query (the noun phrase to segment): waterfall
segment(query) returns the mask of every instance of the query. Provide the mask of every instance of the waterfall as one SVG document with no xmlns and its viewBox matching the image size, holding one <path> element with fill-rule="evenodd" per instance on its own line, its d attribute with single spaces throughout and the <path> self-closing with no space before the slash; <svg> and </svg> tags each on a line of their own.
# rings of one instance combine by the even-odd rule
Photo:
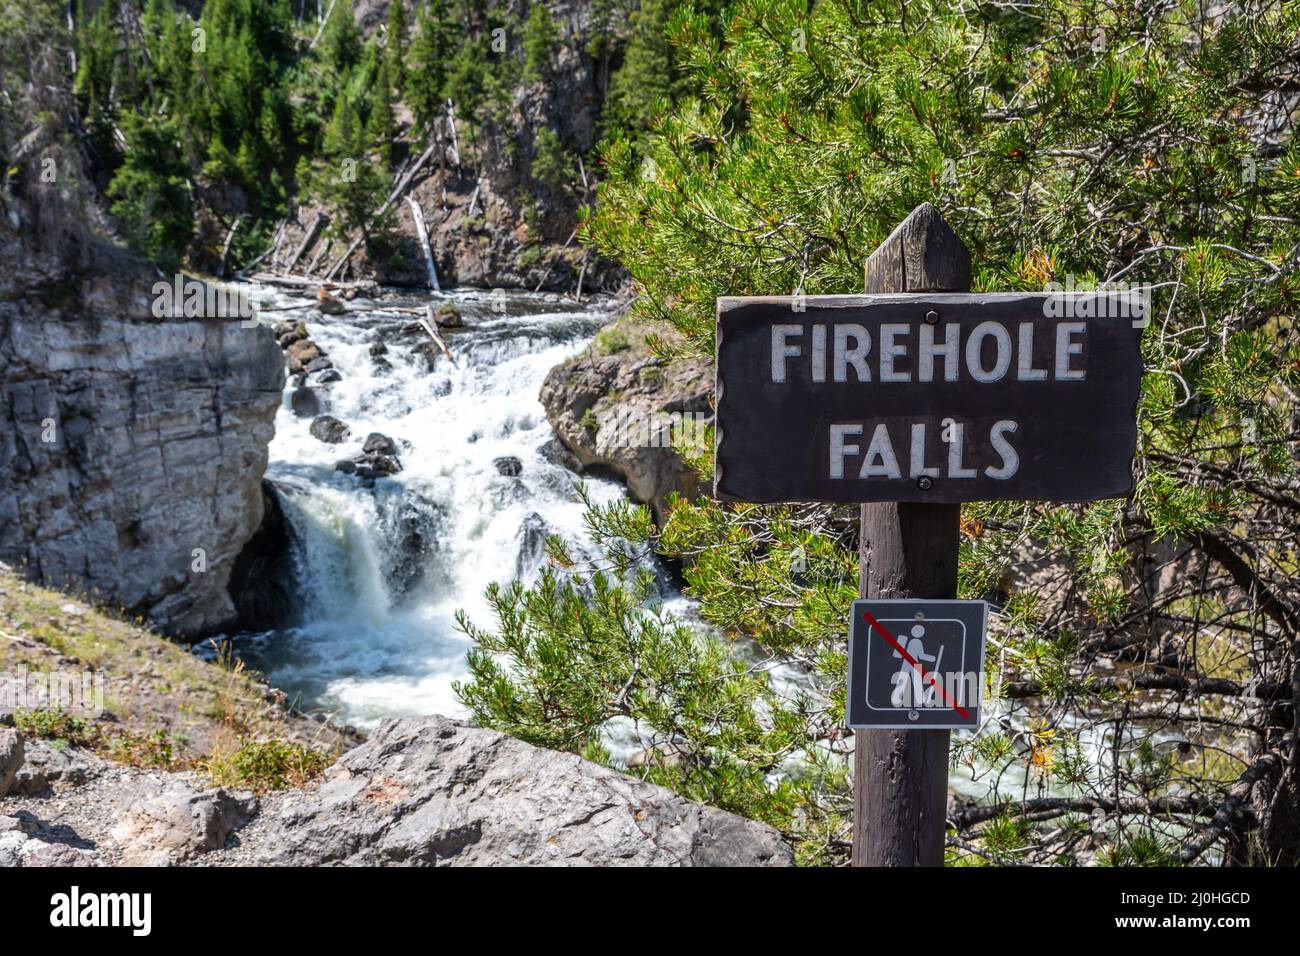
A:
<svg viewBox="0 0 1300 956">
<path fill-rule="evenodd" d="M 270 449 L 269 479 L 275 484 L 293 534 L 293 558 L 304 618 L 298 627 L 238 636 L 239 653 L 303 706 L 317 706 L 363 728 L 391 715 L 463 714 L 450 685 L 465 674 L 466 639 L 454 629 L 454 611 L 464 607 L 478 623 L 492 623 L 482 592 L 491 581 L 533 580 L 544 558 L 541 544 L 547 534 L 561 534 L 580 555 L 591 550 L 582 528 L 583 507 L 573 496 L 574 475 L 547 457 L 546 446 L 554 437 L 537 396 L 549 369 L 582 349 L 608 316 L 598 308 L 548 302 L 543 296 L 459 293 L 446 297 L 460 308 L 467 326 L 451 334 L 459 367 L 430 352 L 427 334 L 406 331 L 414 317 L 382 310 L 395 305 L 421 305 L 423 300 L 354 301 L 346 314 L 331 317 L 305 312 L 309 335 L 327 354 L 342 378 L 316 388 L 326 412 L 348 424 L 350 435 L 341 444 L 326 444 L 310 434 L 311 419 L 296 417 L 289 400 L 295 384 L 289 382 Z M 334 470 L 335 461 L 356 455 L 372 431 L 397 442 L 402 471 L 367 486 L 361 479 Z M 624 495 L 622 486 L 600 479 L 587 481 L 597 502 Z"/>
</svg>

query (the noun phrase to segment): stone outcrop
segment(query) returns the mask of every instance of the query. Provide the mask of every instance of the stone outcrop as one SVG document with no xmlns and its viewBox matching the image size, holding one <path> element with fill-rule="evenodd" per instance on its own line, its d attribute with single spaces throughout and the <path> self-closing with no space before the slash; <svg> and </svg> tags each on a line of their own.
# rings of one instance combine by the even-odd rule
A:
<svg viewBox="0 0 1300 956">
<path fill-rule="evenodd" d="M 774 866 L 791 864 L 791 852 L 772 828 L 691 801 L 666 790 L 565 753 L 539 749 L 509 736 L 441 717 L 386 721 L 367 742 L 344 755 L 328 772 L 319 790 L 293 794 L 284 799 L 262 845 L 261 862 L 274 865 L 583 865 Z"/>
<path fill-rule="evenodd" d="M 261 521 L 262 499 L 259 488 L 285 375 L 283 357 L 269 329 L 234 318 L 157 318 L 153 313 L 153 274 L 138 270 L 83 273 L 34 247 L 7 221 L 0 225 L 0 449 L 0 557 L 41 582 L 97 595 L 174 633 L 199 634 L 226 627 L 236 616 L 226 587 L 236 555 Z"/>
<path fill-rule="evenodd" d="M 600 351 L 601 336 L 596 336 L 597 348 L 591 353 L 583 353 L 552 369 L 543 384 L 539 396 L 555 433 L 583 470 L 608 471 L 624 481 L 633 499 L 650 505 L 658 522 L 663 522 L 668 494 L 676 492 L 689 499 L 701 494 L 698 477 L 672 446 L 671 431 L 679 427 L 703 441 L 703 426 L 711 421 L 712 370 L 706 358 L 688 358 L 666 363 L 637 344 L 626 344 L 614 351 Z"/>
<path fill-rule="evenodd" d="M 291 626 L 299 623 L 302 607 L 293 553 L 295 535 L 292 525 L 285 515 L 280 493 L 270 479 L 264 479 L 261 485 L 263 504 L 263 518 L 257 530 L 237 557 L 232 571 L 229 590 L 235 603 L 240 629 L 255 631 Z"/>
</svg>

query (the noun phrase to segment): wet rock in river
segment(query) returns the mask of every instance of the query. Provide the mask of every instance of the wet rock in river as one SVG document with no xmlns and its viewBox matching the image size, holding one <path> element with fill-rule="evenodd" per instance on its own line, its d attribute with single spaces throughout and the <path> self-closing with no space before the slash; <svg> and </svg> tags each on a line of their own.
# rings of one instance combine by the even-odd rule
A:
<svg viewBox="0 0 1300 956">
<path fill-rule="evenodd" d="M 454 303 L 446 302 L 437 309 L 434 316 L 436 324 L 443 328 L 458 328 L 463 327 L 464 321 L 460 311 Z"/>
<path fill-rule="evenodd" d="M 512 456 L 502 456 L 494 459 L 493 464 L 499 475 L 510 477 L 518 477 L 522 471 L 522 464 L 519 458 Z"/>
<path fill-rule="evenodd" d="M 312 418 L 321 415 L 324 407 L 320 397 L 314 389 L 308 386 L 300 386 L 294 390 L 291 396 L 291 406 L 296 416 L 302 418 Z"/>
<path fill-rule="evenodd" d="M 312 436 L 325 443 L 332 444 L 337 444 L 342 442 L 350 436 L 350 430 L 346 423 L 332 416 L 326 415 L 320 415 L 314 419 L 310 427 L 310 432 Z"/>
<path fill-rule="evenodd" d="M 401 470 L 401 466 L 397 445 L 392 439 L 380 433 L 370 433 L 360 454 L 350 459 L 345 459 L 336 463 L 335 469 L 346 474 L 354 474 L 365 481 L 372 482 L 377 478 L 395 474 Z"/>
<path fill-rule="evenodd" d="M 527 579 L 540 565 L 545 555 L 546 539 L 551 532 L 544 519 L 538 514 L 534 512 L 528 515 L 521 524 L 519 535 L 519 549 L 516 560 L 515 579 L 522 581 Z"/>
</svg>

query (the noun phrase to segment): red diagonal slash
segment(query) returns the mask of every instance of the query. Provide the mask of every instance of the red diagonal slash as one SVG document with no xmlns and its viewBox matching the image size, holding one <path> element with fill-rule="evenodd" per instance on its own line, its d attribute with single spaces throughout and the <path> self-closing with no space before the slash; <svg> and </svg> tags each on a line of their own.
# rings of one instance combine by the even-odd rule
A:
<svg viewBox="0 0 1300 956">
<path fill-rule="evenodd" d="M 946 704 L 955 709 L 963 719 L 970 719 L 970 713 L 953 699 L 942 686 L 931 672 L 926 671 L 890 633 L 868 612 L 863 611 L 864 618 L 902 657 L 909 664 L 922 676 L 923 681 L 927 682 L 937 690 Z"/>
</svg>

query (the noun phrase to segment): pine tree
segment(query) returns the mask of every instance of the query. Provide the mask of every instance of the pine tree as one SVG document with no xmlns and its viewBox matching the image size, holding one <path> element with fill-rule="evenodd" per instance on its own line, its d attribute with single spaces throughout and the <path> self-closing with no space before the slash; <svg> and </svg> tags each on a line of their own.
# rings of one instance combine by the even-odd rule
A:
<svg viewBox="0 0 1300 956">
<path fill-rule="evenodd" d="M 426 133 L 432 130 L 436 118 L 443 114 L 447 95 L 447 79 L 453 58 L 460 44 L 461 28 L 451 11 L 448 0 L 429 0 L 421 10 L 417 33 L 411 44 L 406 99 L 412 110 L 418 126 Z"/>
<path fill-rule="evenodd" d="M 541 79 L 545 74 L 554 55 L 559 34 L 555 21 L 545 3 L 540 0 L 535 0 L 531 4 L 528 17 L 524 26 L 523 46 L 524 52 L 524 79 L 532 81 Z"/>
<path fill-rule="evenodd" d="M 121 43 L 117 27 L 116 0 L 106 0 L 88 20 L 83 20 L 77 36 L 77 51 L 78 69 L 74 84 L 79 111 L 83 119 L 98 162 L 109 166 L 117 150 L 112 133 L 118 119 L 112 91 L 117 61 L 121 53 Z"/>
<path fill-rule="evenodd" d="M 400 97 L 405 81 L 405 66 L 404 57 L 409 40 L 404 0 L 390 0 L 386 29 L 384 57 L 394 89 Z"/>
<path fill-rule="evenodd" d="M 122 165 L 115 174 L 109 188 L 109 195 L 114 200 L 111 208 L 130 247 L 163 263 L 172 264 L 179 260 L 192 234 L 193 214 L 188 183 L 189 168 L 180 149 L 174 124 L 130 112 L 123 115 L 122 124 L 127 143 Z"/>
<path fill-rule="evenodd" d="M 386 57 L 380 61 L 371 98 L 370 111 L 367 121 L 367 136 L 386 164 L 391 168 L 393 141 L 396 137 L 396 125 L 394 117 L 392 88 L 389 61 Z"/>
<path fill-rule="evenodd" d="M 362 46 L 360 33 L 356 25 L 354 12 L 351 0 L 337 0 L 325 28 L 320 45 L 325 61 L 340 75 L 346 74 L 360 59 Z"/>
</svg>

